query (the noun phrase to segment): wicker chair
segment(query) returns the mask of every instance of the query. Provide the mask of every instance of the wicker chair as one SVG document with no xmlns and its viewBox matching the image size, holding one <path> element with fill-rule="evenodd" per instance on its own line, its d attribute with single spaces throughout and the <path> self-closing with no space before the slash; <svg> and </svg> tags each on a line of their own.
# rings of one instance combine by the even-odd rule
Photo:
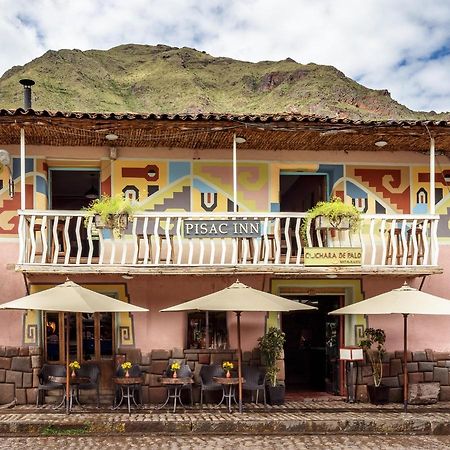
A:
<svg viewBox="0 0 450 450">
<path fill-rule="evenodd" d="M 45 401 L 45 393 L 51 390 L 61 390 L 61 395 L 64 396 L 64 383 L 58 383 L 50 380 L 49 377 L 53 376 L 62 377 L 66 377 L 66 370 L 65 366 L 61 365 L 48 364 L 44 364 L 38 374 L 39 384 L 37 388 L 38 389 L 36 399 L 36 406 L 38 406 L 42 396 L 42 405 Z"/>
<path fill-rule="evenodd" d="M 77 398 L 79 401 L 79 394 L 80 390 L 96 390 L 97 408 L 99 408 L 100 398 L 99 390 L 100 374 L 100 369 L 98 365 L 94 364 L 82 364 L 76 375 L 79 377 L 86 377 L 90 380 L 88 383 L 84 383 L 77 385 Z"/>
<path fill-rule="evenodd" d="M 201 383 L 200 400 L 201 406 L 203 406 L 203 392 L 222 391 L 222 386 L 213 380 L 214 377 L 220 377 L 224 376 L 224 372 L 221 366 L 217 365 L 205 365 L 201 367 L 199 375 Z"/>
<path fill-rule="evenodd" d="M 264 406 L 266 406 L 266 399 L 265 380 L 266 376 L 265 371 L 257 367 L 253 366 L 242 366 L 242 375 L 246 382 L 243 385 L 243 391 L 250 391 L 253 401 L 253 392 L 256 392 L 255 399 L 255 403 L 258 404 L 258 399 L 259 391 L 262 390 L 263 394 Z"/>
</svg>

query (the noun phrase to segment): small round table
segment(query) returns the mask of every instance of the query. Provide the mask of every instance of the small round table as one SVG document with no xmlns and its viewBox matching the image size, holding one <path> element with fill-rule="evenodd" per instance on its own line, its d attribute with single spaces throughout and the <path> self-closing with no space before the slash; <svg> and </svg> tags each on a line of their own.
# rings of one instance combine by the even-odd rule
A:
<svg viewBox="0 0 450 450">
<path fill-rule="evenodd" d="M 78 399 L 76 394 L 77 390 L 77 386 L 81 384 L 85 384 L 90 382 L 90 377 L 69 376 L 69 395 L 67 395 L 66 390 L 66 382 L 67 380 L 65 376 L 49 376 L 49 380 L 58 383 L 63 384 L 63 398 L 61 402 L 54 408 L 57 409 L 64 405 L 68 399 L 69 405 L 69 411 L 71 411 L 73 406 L 73 400 L 75 397 L 75 401 L 80 407 L 81 405 Z"/>
<path fill-rule="evenodd" d="M 181 406 L 185 407 L 181 399 L 181 391 L 183 386 L 186 385 L 193 384 L 192 378 L 188 377 L 180 377 L 175 378 L 171 377 L 161 377 L 159 382 L 163 385 L 167 387 L 167 397 L 165 403 L 155 409 L 160 409 L 166 406 L 171 399 L 173 399 L 173 412 L 176 413 L 177 399 Z"/>
<path fill-rule="evenodd" d="M 142 377 L 116 377 L 112 379 L 116 386 L 117 384 L 120 388 L 121 397 L 119 403 L 111 408 L 114 410 L 118 409 L 122 404 L 125 398 L 127 401 L 127 406 L 129 415 L 131 415 L 131 399 L 137 408 L 139 406 L 134 395 L 137 388 L 138 388 L 142 385 L 143 381 Z"/>
<path fill-rule="evenodd" d="M 217 383 L 222 384 L 223 394 L 221 401 L 218 404 L 219 407 L 225 400 L 228 410 L 231 414 L 231 400 L 233 399 L 236 404 L 238 403 L 235 397 L 235 389 L 239 382 L 239 378 L 235 377 L 229 377 L 231 378 L 223 377 L 213 377 L 213 380 Z M 245 383 L 245 379 L 241 378 L 242 383 Z"/>
</svg>

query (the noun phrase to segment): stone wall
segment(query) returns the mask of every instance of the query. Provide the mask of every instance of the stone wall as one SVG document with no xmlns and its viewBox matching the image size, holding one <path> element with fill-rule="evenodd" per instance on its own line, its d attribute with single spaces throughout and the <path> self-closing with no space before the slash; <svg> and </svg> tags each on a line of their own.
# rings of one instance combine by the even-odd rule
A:
<svg viewBox="0 0 450 450">
<path fill-rule="evenodd" d="M 429 382 L 440 382 L 440 387 L 439 401 L 450 401 L 450 352 L 435 352 L 429 349 L 423 351 L 407 352 L 407 362 L 408 380 L 410 384 Z M 383 359 L 383 375 L 382 384 L 390 387 L 389 401 L 393 402 L 403 402 L 403 351 L 396 351 L 394 352 L 385 352 Z M 372 371 L 371 366 L 366 362 L 358 364 L 357 383 L 357 398 L 362 401 L 368 401 L 367 386 L 373 384 Z"/>
<path fill-rule="evenodd" d="M 0 346 L 0 404 L 7 404 L 13 402 L 15 398 L 17 404 L 36 403 L 37 388 L 39 381 L 37 376 L 42 364 L 41 351 L 40 347 L 10 347 Z"/>
<path fill-rule="evenodd" d="M 140 365 L 144 374 L 143 403 L 159 403 L 166 399 L 167 389 L 160 384 L 159 379 L 172 360 L 177 360 L 185 362 L 189 365 L 194 374 L 194 380 L 197 385 L 200 383 L 199 374 L 202 365 L 215 364 L 220 364 L 224 361 L 232 361 L 237 368 L 237 350 L 189 349 L 176 349 L 169 350 L 155 349 L 148 353 L 141 354 L 140 349 L 130 348 L 120 348 L 115 360 L 115 366 L 126 360 Z M 41 348 L 37 347 L 10 347 L 0 346 L 0 405 L 10 403 L 16 400 L 16 404 L 36 404 L 37 387 L 39 383 L 38 374 L 42 366 Z M 260 352 L 256 349 L 251 352 L 243 352 L 243 365 L 261 366 Z M 284 361 L 279 359 L 278 364 L 280 371 L 277 378 L 284 383 Z M 194 400 L 199 401 L 199 389 L 194 386 Z"/>
</svg>

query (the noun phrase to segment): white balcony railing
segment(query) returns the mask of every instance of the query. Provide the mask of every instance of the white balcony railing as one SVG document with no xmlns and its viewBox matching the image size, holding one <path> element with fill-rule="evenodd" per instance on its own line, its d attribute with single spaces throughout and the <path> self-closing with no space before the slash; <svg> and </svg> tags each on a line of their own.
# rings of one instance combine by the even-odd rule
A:
<svg viewBox="0 0 450 450">
<path fill-rule="evenodd" d="M 116 240 L 108 230 L 96 230 L 92 217 L 87 218 L 83 211 L 47 211 L 28 210 L 19 212 L 19 232 L 20 244 L 18 265 L 103 266 L 109 265 L 150 267 L 173 266 L 262 266 L 302 266 L 305 247 L 354 247 L 361 248 L 363 266 L 437 266 L 439 249 L 437 234 L 439 215 L 364 215 L 359 233 L 346 231 L 309 231 L 305 242 L 301 235 L 301 225 L 306 213 L 216 213 L 212 214 L 192 213 L 168 213 L 150 212 L 135 214 L 122 237 Z M 185 219 L 218 220 L 250 219 L 259 221 L 262 225 L 262 235 L 257 238 L 198 238 L 188 239 L 183 236 L 183 223 Z"/>
</svg>

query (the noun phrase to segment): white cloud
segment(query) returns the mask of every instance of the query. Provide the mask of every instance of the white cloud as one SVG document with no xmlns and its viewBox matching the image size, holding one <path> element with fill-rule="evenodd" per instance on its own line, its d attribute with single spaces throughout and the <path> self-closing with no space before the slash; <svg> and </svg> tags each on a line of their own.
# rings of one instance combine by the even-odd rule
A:
<svg viewBox="0 0 450 450">
<path fill-rule="evenodd" d="M 0 73 L 14 65 L 23 64 L 50 49 L 73 48 L 84 50 L 94 48 L 105 49 L 125 43 L 159 44 L 194 47 L 217 56 L 226 56 L 249 61 L 278 60 L 290 57 L 301 63 L 311 62 L 332 65 L 369 87 L 389 90 L 395 99 L 413 109 L 433 110 L 450 110 L 450 2 L 438 0 L 349 0 L 342 1 L 330 0 L 246 0 L 45 0 L 0 0 Z M 430 59 L 435 54 L 441 54 L 440 58 Z"/>
</svg>

